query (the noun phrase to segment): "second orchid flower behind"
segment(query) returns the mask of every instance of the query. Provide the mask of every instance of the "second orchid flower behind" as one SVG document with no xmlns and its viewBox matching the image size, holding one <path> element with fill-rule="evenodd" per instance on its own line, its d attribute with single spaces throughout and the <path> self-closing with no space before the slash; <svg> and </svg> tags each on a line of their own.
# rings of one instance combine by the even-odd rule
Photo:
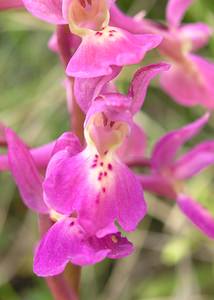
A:
<svg viewBox="0 0 214 300">
<path fill-rule="evenodd" d="M 168 0 L 166 10 L 166 24 L 160 23 L 149 19 L 136 17 L 130 17 L 123 14 L 115 4 L 112 5 L 111 12 L 111 20 L 114 25 L 125 29 L 133 33 L 151 33 L 160 35 L 163 39 L 162 43 L 157 48 L 162 56 L 172 65 L 171 70 L 160 75 L 160 85 L 167 94 L 175 101 L 184 106 L 193 106 L 200 105 L 208 109 L 214 109 L 214 90 L 213 86 L 214 68 L 213 62 L 194 53 L 207 44 L 213 32 L 212 28 L 201 22 L 185 24 L 180 23 L 186 11 L 192 3 L 192 0 Z"/>
<path fill-rule="evenodd" d="M 68 25 L 72 34 L 81 38 L 82 40 L 75 53 L 70 58 L 66 72 L 68 76 L 84 78 L 91 78 L 111 74 L 114 66 L 122 67 L 128 65 L 136 64 L 140 62 L 146 53 L 159 45 L 162 39 L 160 35 L 156 34 L 133 34 L 118 27 L 113 27 L 109 25 L 110 14 L 109 9 L 114 1 L 110 0 L 93 0 L 89 1 L 83 0 L 73 0 L 53 1 L 39 0 L 35 1 L 27 0 L 23 0 L 25 6 L 28 11 L 35 16 L 47 22 L 59 25 L 65 24 Z"/>
<path fill-rule="evenodd" d="M 209 118 L 209 114 L 206 114 L 194 122 L 187 125 L 182 128 L 172 131 L 161 137 L 154 147 L 151 156 L 151 160 L 150 173 L 139 176 L 140 179 L 145 190 L 167 198 L 175 200 L 178 206 L 185 216 L 206 235 L 214 240 L 214 218 L 208 210 L 186 193 L 186 189 L 187 181 L 199 173 L 204 169 L 214 164 L 214 140 L 209 140 L 201 143 L 192 148 L 191 150 L 177 158 L 177 155 L 183 144 L 199 133 L 199 132 L 207 122 Z"/>
</svg>

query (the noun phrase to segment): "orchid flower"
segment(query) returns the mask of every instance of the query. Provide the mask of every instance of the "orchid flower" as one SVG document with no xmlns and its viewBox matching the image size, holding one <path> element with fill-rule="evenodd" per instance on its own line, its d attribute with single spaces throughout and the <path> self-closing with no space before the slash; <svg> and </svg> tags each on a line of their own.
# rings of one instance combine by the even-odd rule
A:
<svg viewBox="0 0 214 300">
<path fill-rule="evenodd" d="M 214 109 L 214 94 L 213 83 L 212 83 L 214 75 L 214 64 L 210 61 L 201 57 L 201 56 L 194 54 L 195 51 L 203 47 L 207 44 L 212 32 L 211 28 L 207 25 L 203 23 L 195 23 L 182 25 L 181 22 L 183 16 L 188 8 L 192 3 L 192 0 L 169 0 L 167 5 L 166 12 L 167 25 L 166 26 L 147 19 L 132 18 L 124 15 L 114 4 L 111 10 L 112 23 L 134 33 L 154 33 L 162 36 L 163 40 L 158 49 L 163 56 L 168 59 L 172 66 L 169 71 L 161 74 L 160 79 L 161 86 L 174 100 L 183 105 L 188 106 L 200 105 L 210 109 Z"/>
<path fill-rule="evenodd" d="M 81 225 L 88 231 L 99 236 L 115 230 L 114 222 L 117 221 L 122 228 L 126 231 L 133 231 L 146 213 L 146 205 L 143 199 L 143 192 L 138 181 L 134 175 L 121 160 L 120 153 L 120 148 L 125 141 L 125 149 L 129 148 L 130 152 L 136 156 L 139 152 L 136 140 L 143 136 L 140 129 L 132 122 L 132 117 L 141 107 L 145 97 L 147 87 L 151 79 L 159 72 L 168 69 L 168 65 L 163 63 L 142 68 L 135 74 L 128 95 L 122 95 L 118 93 L 103 93 L 101 92 L 105 85 L 106 78 L 98 78 L 100 86 L 97 85 L 97 79 L 90 80 L 89 91 L 84 84 L 84 80 L 80 79 L 82 85 L 82 89 L 76 89 L 82 92 L 77 95 L 78 102 L 85 111 L 87 111 L 84 131 L 86 142 L 86 148 L 81 152 L 75 156 L 71 156 L 68 151 L 61 151 L 52 157 L 47 169 L 46 177 L 44 182 L 45 200 L 52 207 L 61 213 L 69 215 L 75 212 L 79 215 Z M 130 148 L 130 141 L 127 138 L 131 131 L 131 142 L 135 141 L 136 149 Z M 86 92 L 90 103 L 84 101 Z M 94 93 L 94 85 L 96 85 L 98 95 Z M 85 83 L 88 88 L 88 81 Z M 139 144 L 141 150 L 141 144 Z"/>
<path fill-rule="evenodd" d="M 114 223 L 117 220 L 119 224 L 124 230 L 129 231 L 134 230 L 146 213 L 146 205 L 143 198 L 143 192 L 139 182 L 133 173 L 129 170 L 127 166 L 120 161 L 115 152 L 124 140 L 130 129 L 131 117 L 130 113 L 124 109 L 129 103 L 124 103 L 124 107 L 116 111 L 115 108 L 116 104 L 110 100 L 108 103 L 98 98 L 91 107 L 86 117 L 85 126 L 85 137 L 87 146 L 83 151 L 72 157 L 67 149 L 57 152 L 52 158 L 48 166 L 44 183 L 45 201 L 58 212 L 67 215 L 74 213 L 78 214 L 81 226 L 87 231 L 100 237 L 117 230 Z"/>
<path fill-rule="evenodd" d="M 11 129 L 7 128 L 5 134 L 8 145 L 8 158 L 11 172 L 20 192 L 23 200 L 27 207 L 38 213 L 48 215 L 54 224 L 51 227 L 41 240 L 35 251 L 34 264 L 34 271 L 37 275 L 46 277 L 56 275 L 63 271 L 67 263 L 71 262 L 77 265 L 85 265 L 97 263 L 107 257 L 114 259 L 123 257 L 130 254 L 133 250 L 132 244 L 118 232 L 110 233 L 100 238 L 86 232 L 80 224 L 78 216 L 74 215 L 63 215 L 56 211 L 43 200 L 43 190 L 42 186 L 43 178 L 39 173 L 32 157 L 28 149 L 25 145 Z M 78 139 L 73 133 L 64 133 L 57 141 L 53 149 L 53 155 L 60 151 L 68 151 L 70 155 L 74 155 L 82 149 Z"/>
<path fill-rule="evenodd" d="M 141 176 L 141 181 L 144 189 L 175 200 L 181 210 L 190 220 L 194 224 L 204 233 L 211 238 L 214 238 L 214 219 L 207 210 L 189 196 L 185 194 L 184 188 L 187 181 L 200 172 L 214 163 L 214 141 L 206 141 L 199 144 L 192 148 L 191 150 L 177 158 L 176 156 L 182 145 L 198 133 L 207 122 L 210 114 L 205 114 L 204 116 L 192 123 L 184 127 L 166 134 L 156 143 L 153 149 L 151 159 L 151 174 Z"/>
<path fill-rule="evenodd" d="M 80 77 L 85 78 L 96 77 L 110 74 L 112 71 L 112 66 L 121 66 L 139 63 L 143 58 L 146 52 L 158 46 L 161 41 L 161 36 L 152 34 L 141 34 L 135 35 L 116 27 L 109 26 L 109 9 L 113 1 L 101 0 L 82 0 L 63 0 L 57 2 L 52 0 L 37 0 L 33 1 L 29 0 L 24 0 L 24 5 L 32 14 L 41 19 L 54 24 L 68 24 L 72 33 L 82 38 L 82 42 L 75 53 L 72 57 L 67 67 L 67 75 L 74 77 Z"/>
<path fill-rule="evenodd" d="M 196 105 L 202 105 L 210 109 L 214 109 L 214 90 L 213 86 L 214 64 L 207 60 L 193 53 L 195 51 L 206 45 L 213 31 L 205 23 L 198 23 L 182 25 L 180 23 L 183 16 L 188 7 L 191 5 L 192 1 L 188 0 L 185 1 L 171 0 L 168 3 L 166 13 L 168 28 L 167 36 L 160 48 L 163 54 L 167 56 L 172 62 L 172 67 L 168 74 L 162 74 L 160 82 L 164 90 L 179 103 L 189 106 Z"/>
</svg>

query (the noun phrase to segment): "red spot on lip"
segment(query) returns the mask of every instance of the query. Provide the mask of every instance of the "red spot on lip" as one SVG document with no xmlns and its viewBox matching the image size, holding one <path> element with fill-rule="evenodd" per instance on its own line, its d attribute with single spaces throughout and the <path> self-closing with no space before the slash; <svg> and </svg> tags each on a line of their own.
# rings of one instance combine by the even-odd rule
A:
<svg viewBox="0 0 214 300">
<path fill-rule="evenodd" d="M 107 176 L 107 172 L 105 170 L 104 175 L 105 176 Z"/>
<path fill-rule="evenodd" d="M 108 169 L 110 170 L 114 169 L 113 168 L 112 164 L 108 164 Z"/>
<path fill-rule="evenodd" d="M 93 168 L 97 167 L 97 164 L 94 164 L 90 167 Z"/>
<path fill-rule="evenodd" d="M 107 149 L 104 153 L 104 155 L 107 155 L 108 153 Z"/>
<path fill-rule="evenodd" d="M 101 181 L 103 176 L 103 172 L 100 172 L 98 178 L 99 181 Z"/>
<path fill-rule="evenodd" d="M 101 161 L 100 166 L 104 166 L 104 163 L 102 162 Z"/>
<path fill-rule="evenodd" d="M 98 153 L 97 155 L 96 153 L 95 158 L 99 158 Z"/>
<path fill-rule="evenodd" d="M 113 33 L 117 32 L 115 31 L 117 30 L 111 30 L 108 32 Z"/>
<path fill-rule="evenodd" d="M 84 9 L 86 6 L 85 0 L 79 0 L 79 2 Z"/>
<path fill-rule="evenodd" d="M 80 5 L 84 8 L 86 8 L 87 3 L 90 5 L 92 5 L 92 0 L 79 0 Z M 86 2 L 88 2 L 86 3 Z"/>
<path fill-rule="evenodd" d="M 106 191 L 106 188 L 104 186 L 102 189 L 103 193 L 107 192 Z"/>
<path fill-rule="evenodd" d="M 113 37 L 114 36 L 111 32 L 109 35 L 109 37 Z"/>
<path fill-rule="evenodd" d="M 102 36 L 104 34 L 101 32 L 96 32 L 96 34 L 94 35 L 98 36 Z"/>
<path fill-rule="evenodd" d="M 70 226 L 73 226 L 74 225 L 74 221 L 73 220 L 70 224 Z"/>
</svg>

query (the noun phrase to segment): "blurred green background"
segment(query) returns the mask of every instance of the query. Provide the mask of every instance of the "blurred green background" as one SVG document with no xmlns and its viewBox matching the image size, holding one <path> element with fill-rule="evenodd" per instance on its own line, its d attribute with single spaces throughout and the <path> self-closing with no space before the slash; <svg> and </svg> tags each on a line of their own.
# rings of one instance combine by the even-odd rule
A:
<svg viewBox="0 0 214 300">
<path fill-rule="evenodd" d="M 118 261 L 107 260 L 95 266 L 84 268 L 81 286 L 82 299 L 93 300 L 208 300 L 214 300 L 214 243 L 197 231 L 181 214 L 171 202 L 146 194 L 146 198 L 149 205 L 149 214 L 135 233 L 128 236 L 136 244 L 136 252 L 128 258 Z M 0 121 L 15 129 L 26 142 L 34 147 L 58 137 L 62 132 L 68 129 L 68 117 L 64 87 L 63 88 L 64 75 L 56 55 L 49 51 L 47 47 L 47 42 L 55 28 L 39 21 L 23 11 L 0 12 Z M 0 174 L 0 300 L 48 300 L 52 298 L 43 280 L 32 274 L 32 267 L 33 249 L 39 237 L 38 233 L 36 216 L 25 208 L 21 201 L 16 188 L 9 174 Z M 188 109 L 177 105 L 160 90 L 154 81 L 149 90 L 142 112 L 137 119 L 142 123 L 148 135 L 148 149 L 150 149 L 156 139 L 165 132 L 191 121 L 203 113 L 203 108 Z M 213 174 L 214 168 L 210 168 L 188 183 L 188 190 L 192 196 L 198 199 L 214 213 L 214 195 Z M 122 9 L 132 15 L 142 10 L 146 10 L 149 18 L 163 21 L 166 1 L 162 0 L 119 0 L 119 4 Z M 185 17 L 186 22 L 204 21 L 214 28 L 214 0 L 196 0 L 194 4 L 189 10 Z M 135 66 L 125 70 L 119 80 L 118 85 L 122 91 L 126 90 Z M 214 129 L 214 117 L 210 121 L 200 136 L 194 140 L 192 144 L 205 138 L 213 139 Z M 209 45 L 200 52 L 207 57 L 214 58 L 214 39 L 211 39 Z M 144 64 L 159 61 L 158 53 L 154 51 L 144 60 Z"/>
</svg>

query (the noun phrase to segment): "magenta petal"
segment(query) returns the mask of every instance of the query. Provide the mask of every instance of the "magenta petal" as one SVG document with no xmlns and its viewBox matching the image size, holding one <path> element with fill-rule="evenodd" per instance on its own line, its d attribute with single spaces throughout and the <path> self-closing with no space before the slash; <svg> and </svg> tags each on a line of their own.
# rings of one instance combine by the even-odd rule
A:
<svg viewBox="0 0 214 300">
<path fill-rule="evenodd" d="M 6 129 L 6 137 L 8 145 L 8 158 L 11 171 L 15 181 L 19 189 L 21 195 L 26 206 L 33 210 L 37 212 L 43 213 L 47 213 L 48 209 L 43 201 L 42 180 L 35 165 L 35 163 L 28 149 L 18 137 L 11 129 Z"/>
<path fill-rule="evenodd" d="M 188 43 L 191 43 L 192 45 L 192 50 L 196 50 L 201 48 L 205 46 L 208 42 L 208 41 L 212 34 L 213 33 L 211 29 L 207 24 L 201 23 L 194 23 L 192 24 L 182 25 L 179 31 L 181 39 L 182 39 Z"/>
<path fill-rule="evenodd" d="M 46 168 L 49 161 L 52 155 L 52 152 L 54 148 L 56 142 L 54 141 L 49 143 L 35 148 L 29 149 L 30 152 L 32 156 L 34 161 L 37 168 L 38 169 L 44 169 Z"/>
<path fill-rule="evenodd" d="M 56 275 L 62 272 L 68 262 L 79 265 L 84 265 L 93 264 L 98 262 L 105 258 L 107 254 L 112 251 L 106 247 L 100 247 L 99 240 L 95 238 L 93 239 L 97 242 L 95 246 L 94 244 L 95 242 L 90 240 L 79 224 L 77 223 L 76 219 L 66 218 L 54 224 L 43 238 L 40 243 L 36 250 L 34 260 L 34 271 L 38 276 L 42 276 L 44 277 Z"/>
<path fill-rule="evenodd" d="M 73 211 L 77 211 L 79 216 L 81 225 L 91 234 L 95 234 L 103 230 L 111 224 L 117 219 L 121 226 L 126 230 L 133 230 L 144 216 L 146 212 L 146 206 L 143 197 L 143 193 L 140 184 L 136 178 L 126 166 L 115 161 L 108 165 L 103 164 L 102 170 L 94 163 L 95 157 L 87 154 L 88 149 L 75 156 L 71 157 L 63 151 L 57 153 L 52 159 L 49 165 L 44 184 L 45 193 L 47 202 L 52 208 L 61 213 L 69 214 Z"/>
<path fill-rule="evenodd" d="M 192 4 L 193 0 L 168 0 L 168 2 L 166 10 L 166 19 L 170 26 L 174 27 L 178 27 L 186 11 L 191 4 Z"/>
<path fill-rule="evenodd" d="M 141 183 L 144 190 L 149 192 L 152 193 L 169 198 L 174 200 L 176 197 L 176 193 L 174 190 L 174 189 L 169 180 L 166 178 L 157 174 L 153 174 L 149 175 L 141 175 L 138 177 Z"/>
<path fill-rule="evenodd" d="M 135 161 L 141 160 L 145 153 L 147 141 L 147 138 L 145 133 L 142 128 L 140 128 L 137 124 L 133 123 L 130 134 L 126 137 L 124 142 L 117 152 L 120 158 L 123 162 L 127 164 L 131 163 Z"/>
<path fill-rule="evenodd" d="M 156 144 L 153 150 L 152 157 L 152 164 L 155 169 L 159 169 L 171 166 L 174 161 L 176 153 L 183 144 L 197 134 L 207 122 L 209 118 L 209 114 L 207 112 L 204 116 L 189 124 L 177 130 L 172 131 L 162 137 Z"/>
<path fill-rule="evenodd" d="M 207 209 L 206 209 L 200 204 L 194 201 L 194 200 L 187 196 L 182 194 L 179 194 L 177 198 L 177 203 L 183 213 L 189 218 L 191 222 L 197 226 L 201 231 L 209 237 L 213 239 L 214 237 L 214 219 L 211 215 Z"/>
<path fill-rule="evenodd" d="M 162 73 L 160 82 L 163 89 L 177 102 L 181 104 L 186 106 L 201 105 L 210 109 L 214 109 L 214 88 L 213 84 L 214 70 L 214 64 L 198 56 L 192 54 L 187 57 L 186 65 L 182 65 L 176 64 L 172 65 L 171 69 L 167 72 Z"/>
<path fill-rule="evenodd" d="M 115 26 L 116 27 L 122 28 L 130 32 L 135 33 L 141 33 L 145 32 L 145 31 L 142 20 L 140 22 L 135 19 L 134 17 L 127 15 L 115 4 L 114 3 L 111 7 L 110 13 L 111 21 L 111 25 Z"/>
<path fill-rule="evenodd" d="M 132 99 L 128 97 L 125 95 L 117 93 L 109 93 L 111 94 L 100 95 L 102 96 L 96 98 L 96 101 L 94 101 L 87 113 L 84 125 L 85 129 L 86 128 L 91 119 L 95 114 L 102 113 L 104 112 L 107 117 L 113 121 L 119 122 L 123 122 L 130 126 L 130 128 L 133 124 L 133 120 L 132 119 L 133 117 L 130 111 L 130 107 Z"/>
<path fill-rule="evenodd" d="M 58 138 L 53 149 L 52 154 L 53 155 L 60 151 L 65 150 L 68 152 L 69 152 L 70 156 L 71 156 L 75 155 L 83 150 L 83 147 L 82 147 L 78 138 L 74 133 L 70 132 L 65 132 Z"/>
<path fill-rule="evenodd" d="M 76 78 L 74 84 L 74 93 L 77 101 L 81 109 L 85 112 L 87 112 L 93 100 L 103 91 L 106 84 L 117 76 L 121 70 L 121 68 L 119 67 L 114 67 L 112 68 L 112 72 L 110 75 L 97 77 L 93 78 L 88 78 L 87 80 L 84 78 Z"/>
<path fill-rule="evenodd" d="M 23 2 L 26 8 L 32 15 L 50 23 L 57 24 L 65 24 L 67 23 L 64 19 L 62 15 L 62 4 L 63 0 L 23 0 Z"/>
<path fill-rule="evenodd" d="M 0 10 L 3 10 L 10 9 L 23 7 L 24 5 L 22 0 L 0 0 Z"/>
<path fill-rule="evenodd" d="M 138 224 L 144 217 L 147 212 L 147 208 L 146 203 L 144 200 L 142 186 L 141 188 L 140 182 L 134 174 L 124 165 L 119 163 L 115 165 L 115 171 L 116 175 L 115 182 L 115 194 L 111 196 L 114 197 L 113 201 L 116 201 L 118 214 L 117 219 L 122 228 L 126 231 L 131 231 L 135 229 Z"/>
<path fill-rule="evenodd" d="M 58 53 L 59 49 L 58 50 L 58 45 L 57 34 L 55 33 L 53 33 L 50 38 L 48 42 L 48 48 L 52 51 L 56 53 Z"/>
<path fill-rule="evenodd" d="M 126 238 L 122 237 L 120 233 L 117 232 L 116 234 L 110 234 L 106 236 L 101 239 L 93 239 L 92 244 L 93 244 L 95 249 L 108 249 L 110 250 L 108 254 L 107 255 L 108 258 L 115 259 L 123 258 L 124 257 L 131 254 L 134 251 L 133 246 Z"/>
<path fill-rule="evenodd" d="M 204 169 L 208 167 L 214 163 L 214 141 L 206 141 L 196 146 L 178 159 L 173 167 L 173 172 L 174 176 L 178 179 L 188 179 L 195 175 Z"/>
<path fill-rule="evenodd" d="M 132 107 L 131 109 L 133 114 L 139 111 L 144 101 L 148 86 L 151 80 L 152 79 L 158 74 L 163 71 L 167 71 L 169 69 L 170 65 L 165 63 L 159 63 L 157 64 L 149 65 L 145 67 L 139 69 L 135 74 L 132 81 L 129 92 L 129 96 L 132 97 L 133 101 Z"/>
<path fill-rule="evenodd" d="M 162 39 L 160 36 L 151 34 L 140 35 L 142 34 L 135 35 L 115 27 L 108 27 L 102 32 L 94 32 L 91 34 L 84 37 L 80 46 L 71 59 L 67 67 L 67 75 L 75 77 L 88 78 L 112 74 L 112 66 L 116 66 L 121 67 L 125 65 L 137 64 L 142 60 L 146 52 L 158 46 Z M 93 57 L 93 64 L 90 62 Z"/>
</svg>

